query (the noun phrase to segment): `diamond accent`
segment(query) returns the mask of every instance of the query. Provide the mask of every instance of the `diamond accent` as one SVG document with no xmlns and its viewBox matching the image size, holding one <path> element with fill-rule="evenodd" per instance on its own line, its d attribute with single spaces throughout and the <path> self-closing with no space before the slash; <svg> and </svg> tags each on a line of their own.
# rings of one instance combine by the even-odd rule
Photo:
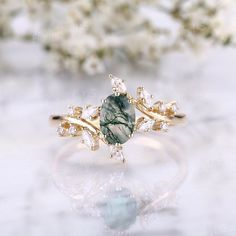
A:
<svg viewBox="0 0 236 236">
<path fill-rule="evenodd" d="M 80 116 L 82 112 L 82 108 L 80 107 L 76 107 L 70 106 L 69 108 L 68 115 L 73 116 Z"/>
<path fill-rule="evenodd" d="M 70 135 L 75 136 L 76 136 L 78 131 L 77 128 L 73 125 L 71 125 L 68 131 Z"/>
<path fill-rule="evenodd" d="M 162 121 L 160 124 L 160 128 L 161 130 L 166 132 L 167 130 L 168 132 L 169 124 L 166 122 Z"/>
<path fill-rule="evenodd" d="M 57 133 L 61 136 L 65 136 L 67 134 L 67 130 L 61 126 L 60 125 L 57 129 Z"/>
<path fill-rule="evenodd" d="M 175 114 L 176 114 L 177 110 L 178 112 L 178 107 L 176 103 L 172 103 L 167 107 L 168 109 L 169 110 Z"/>
<path fill-rule="evenodd" d="M 74 107 L 69 107 L 68 112 L 69 115 L 73 116 L 74 114 Z"/>
<path fill-rule="evenodd" d="M 153 105 L 153 96 L 146 91 L 143 87 L 139 87 L 137 90 L 137 94 L 138 98 L 142 99 L 145 105 L 149 108 L 151 108 Z"/>
<path fill-rule="evenodd" d="M 81 118 L 85 119 L 89 119 L 94 118 L 98 115 L 99 111 L 98 112 L 98 107 L 89 105 L 85 107 L 82 112 Z"/>
<path fill-rule="evenodd" d="M 153 106 L 153 111 L 157 113 L 163 114 L 166 110 L 166 107 L 164 103 L 162 102 L 164 101 L 157 101 Z"/>
<path fill-rule="evenodd" d="M 98 139 L 94 136 L 93 136 L 91 132 L 87 130 L 83 130 L 82 135 L 82 142 L 89 148 L 94 151 L 98 149 L 99 145 L 99 143 Z"/>
<path fill-rule="evenodd" d="M 122 150 L 122 146 L 120 145 L 110 145 L 110 157 L 120 161 L 124 161 L 123 162 L 125 161 L 124 155 Z"/>
<path fill-rule="evenodd" d="M 174 104 L 171 104 L 170 109 L 171 107 L 171 109 L 175 114 L 178 110 L 178 107 L 176 103 L 172 103 Z"/>
<path fill-rule="evenodd" d="M 139 124 L 138 130 L 145 132 L 147 132 L 151 131 L 153 126 L 155 122 L 155 121 L 150 119 L 146 120 L 148 119 L 144 119 L 140 125 Z"/>
<path fill-rule="evenodd" d="M 166 115 L 170 117 L 173 116 L 177 113 L 178 107 L 176 103 L 175 102 L 171 102 L 173 103 L 167 104 L 165 114 L 166 112 Z"/>
<path fill-rule="evenodd" d="M 110 74 L 109 77 L 111 79 L 111 83 L 112 87 L 114 93 L 123 94 L 125 94 L 127 91 L 126 85 L 125 85 L 124 81 L 120 78 L 114 76 Z"/>
<path fill-rule="evenodd" d="M 68 130 L 70 126 L 68 122 L 62 122 L 57 129 L 57 133 L 61 136 L 65 136 L 68 135 Z"/>
</svg>

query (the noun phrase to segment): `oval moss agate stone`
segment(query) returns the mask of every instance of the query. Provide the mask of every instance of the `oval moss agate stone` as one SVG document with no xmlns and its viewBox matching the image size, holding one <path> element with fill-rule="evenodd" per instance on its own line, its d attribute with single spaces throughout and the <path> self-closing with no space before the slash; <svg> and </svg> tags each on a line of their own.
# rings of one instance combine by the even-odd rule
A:
<svg viewBox="0 0 236 236">
<path fill-rule="evenodd" d="M 115 144 L 117 143 L 122 144 L 126 142 L 130 137 L 134 130 L 135 120 L 135 109 L 133 105 L 129 103 L 128 99 L 126 95 L 121 95 L 117 96 L 113 95 L 109 95 L 106 99 L 101 108 L 100 117 L 100 125 L 101 131 L 105 137 L 106 141 L 110 144 Z"/>
</svg>

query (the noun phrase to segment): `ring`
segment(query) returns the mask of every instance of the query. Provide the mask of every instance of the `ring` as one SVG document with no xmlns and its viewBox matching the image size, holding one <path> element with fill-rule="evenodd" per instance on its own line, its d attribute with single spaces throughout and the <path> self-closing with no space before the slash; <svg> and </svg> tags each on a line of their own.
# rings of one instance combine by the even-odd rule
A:
<svg viewBox="0 0 236 236">
<path fill-rule="evenodd" d="M 109 95 L 106 99 L 102 100 L 102 105 L 96 106 L 88 105 L 84 107 L 77 106 L 69 107 L 68 113 L 64 115 L 52 115 L 51 120 L 60 122 L 57 131 L 60 137 L 80 137 L 82 142 L 93 151 L 98 150 L 101 141 L 110 147 L 110 157 L 118 159 L 125 162 L 125 158 L 122 151 L 122 144 L 126 143 L 132 137 L 135 132 L 164 131 L 166 132 L 170 126 L 174 126 L 184 120 L 185 115 L 177 112 L 178 108 L 175 101 L 166 103 L 160 100 L 154 102 L 152 94 L 150 94 L 142 87 L 137 87 L 137 98 L 134 97 L 128 93 L 124 80 L 121 79 L 110 74 L 109 76 L 111 83 L 113 94 Z M 140 113 L 138 117 L 136 112 Z"/>
</svg>

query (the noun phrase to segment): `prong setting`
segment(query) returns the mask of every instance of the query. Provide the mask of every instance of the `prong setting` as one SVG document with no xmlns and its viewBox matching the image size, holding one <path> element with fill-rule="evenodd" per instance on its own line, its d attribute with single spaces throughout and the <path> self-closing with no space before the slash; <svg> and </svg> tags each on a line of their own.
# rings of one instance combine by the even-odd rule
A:
<svg viewBox="0 0 236 236">
<path fill-rule="evenodd" d="M 110 74 L 109 77 L 111 80 L 112 90 L 115 95 L 115 96 L 119 96 L 121 94 L 126 94 L 127 92 L 126 86 L 123 79 L 116 77 Z"/>
</svg>

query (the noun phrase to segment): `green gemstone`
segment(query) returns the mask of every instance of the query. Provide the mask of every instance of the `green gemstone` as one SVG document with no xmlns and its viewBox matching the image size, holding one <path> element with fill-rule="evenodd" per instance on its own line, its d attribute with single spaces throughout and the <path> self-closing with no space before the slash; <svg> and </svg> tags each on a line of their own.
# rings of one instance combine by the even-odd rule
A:
<svg viewBox="0 0 236 236">
<path fill-rule="evenodd" d="M 106 102 L 102 105 L 100 116 L 100 125 L 101 131 L 105 137 L 108 143 L 113 145 L 117 143 L 122 144 L 126 142 L 130 137 L 134 130 L 135 120 L 135 109 L 133 105 L 129 103 L 128 99 L 126 95 L 121 95 L 117 96 L 113 95 L 111 95 L 106 98 Z"/>
<path fill-rule="evenodd" d="M 105 223 L 110 229 L 119 231 L 123 231 L 127 229 L 136 222 L 137 217 L 138 213 L 138 207 L 136 199 L 133 197 L 128 189 L 122 188 L 122 189 L 111 192 L 108 196 L 107 200 L 103 203 L 100 205 L 101 215 L 103 216 Z"/>
</svg>

